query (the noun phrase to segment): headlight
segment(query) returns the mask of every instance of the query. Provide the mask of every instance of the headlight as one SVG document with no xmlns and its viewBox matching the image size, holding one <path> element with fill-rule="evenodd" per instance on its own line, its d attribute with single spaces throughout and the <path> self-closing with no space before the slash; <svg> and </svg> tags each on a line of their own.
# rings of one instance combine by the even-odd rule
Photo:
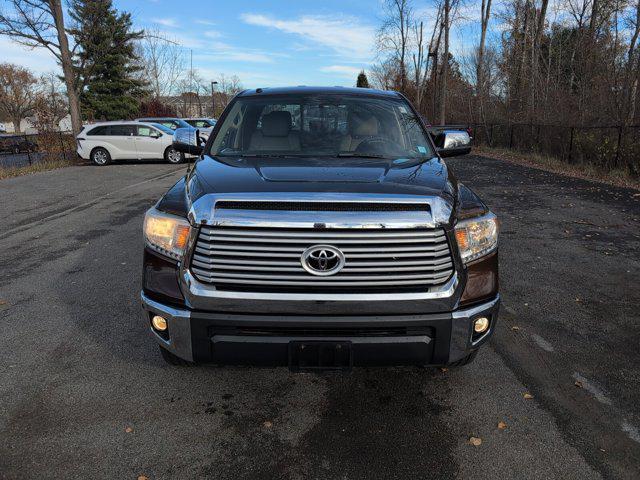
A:
<svg viewBox="0 0 640 480">
<path fill-rule="evenodd" d="M 455 228 L 455 236 L 462 259 L 464 263 L 468 263 L 489 253 L 497 248 L 498 238 L 498 221 L 496 217 L 493 213 L 489 213 L 480 217 L 464 220 L 458 223 Z"/>
<path fill-rule="evenodd" d="M 190 224 L 185 218 L 161 212 L 155 208 L 151 208 L 145 215 L 144 226 L 144 236 L 146 245 L 152 249 L 162 254 L 175 259 L 180 260 L 183 256 L 187 244 L 190 228 Z"/>
</svg>

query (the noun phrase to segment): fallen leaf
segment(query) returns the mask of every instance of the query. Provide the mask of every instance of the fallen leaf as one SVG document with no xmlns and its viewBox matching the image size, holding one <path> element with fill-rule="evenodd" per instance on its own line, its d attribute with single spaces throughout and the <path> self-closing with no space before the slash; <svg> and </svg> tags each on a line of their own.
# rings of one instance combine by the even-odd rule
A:
<svg viewBox="0 0 640 480">
<path fill-rule="evenodd" d="M 512 330 L 516 331 L 520 330 L 520 327 L 518 326 L 512 326 Z"/>
<path fill-rule="evenodd" d="M 480 438 L 472 436 L 469 439 L 469 443 L 473 445 L 474 446 L 479 446 L 483 443 L 482 442 L 481 438 Z"/>
<path fill-rule="evenodd" d="M 526 392 L 523 395 L 524 398 L 527 399 L 533 399 L 534 397 L 530 393 Z"/>
<path fill-rule="evenodd" d="M 273 425 L 271 421 L 265 421 L 263 424 L 264 427 L 267 428 L 271 428 Z"/>
<path fill-rule="evenodd" d="M 139 475 L 137 478 L 137 480 L 149 480 L 149 478 L 147 476 L 143 475 Z"/>
<path fill-rule="evenodd" d="M 507 428 L 507 424 L 505 422 L 501 421 L 499 423 L 498 421 L 497 427 L 499 430 L 503 430 Z"/>
<path fill-rule="evenodd" d="M 583 388 L 583 383 L 580 381 L 576 380 L 574 384 L 575 386 L 579 388 Z"/>
<path fill-rule="evenodd" d="M 0 306 L 8 304 L 7 303 L 7 302 L 3 300 L 0 300 Z"/>
<path fill-rule="evenodd" d="M 128 425 L 125 429 L 126 434 L 127 433 L 129 433 L 133 432 L 133 428 L 129 426 Z"/>
<path fill-rule="evenodd" d="M 443 372 L 444 373 L 448 371 L 448 368 L 444 367 L 442 367 L 440 368 L 441 372 Z"/>
</svg>

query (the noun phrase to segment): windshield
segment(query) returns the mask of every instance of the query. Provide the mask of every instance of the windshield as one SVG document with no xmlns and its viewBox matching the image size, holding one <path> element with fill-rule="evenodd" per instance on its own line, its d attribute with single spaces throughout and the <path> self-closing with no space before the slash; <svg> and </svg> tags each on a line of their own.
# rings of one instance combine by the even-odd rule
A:
<svg viewBox="0 0 640 480">
<path fill-rule="evenodd" d="M 434 154 L 425 132 L 407 102 L 402 99 L 329 94 L 325 95 L 291 95 L 237 98 L 210 147 L 209 154 L 217 156 L 258 156 L 262 157 L 301 156 L 363 157 L 374 158 L 432 158 Z"/>
<path fill-rule="evenodd" d="M 173 135 L 174 131 L 172 129 L 165 126 L 161 124 L 155 123 L 151 123 L 151 125 L 160 130 L 164 133 L 166 133 L 170 135 Z"/>
</svg>

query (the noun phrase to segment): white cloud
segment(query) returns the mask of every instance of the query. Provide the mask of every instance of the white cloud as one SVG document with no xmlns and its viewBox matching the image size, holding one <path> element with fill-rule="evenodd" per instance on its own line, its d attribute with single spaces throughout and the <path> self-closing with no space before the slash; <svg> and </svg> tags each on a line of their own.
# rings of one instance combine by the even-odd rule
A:
<svg viewBox="0 0 640 480">
<path fill-rule="evenodd" d="M 276 29 L 289 34 L 297 35 L 318 46 L 330 49 L 341 56 L 355 58 L 369 61 L 373 55 L 372 48 L 375 37 L 375 28 L 369 25 L 361 24 L 357 18 L 345 16 L 304 15 L 292 20 L 284 20 L 261 14 L 245 13 L 239 17 L 247 24 Z"/>
<path fill-rule="evenodd" d="M 165 26 L 166 27 L 177 27 L 179 26 L 177 21 L 173 18 L 153 18 L 150 20 L 154 23 Z"/>
<path fill-rule="evenodd" d="M 256 49 L 249 49 L 237 47 L 218 41 L 207 42 L 206 48 L 202 49 L 197 54 L 202 58 L 213 58 L 219 61 L 233 62 L 231 61 L 255 63 L 272 63 L 275 57 L 280 57 L 284 55 L 272 53 Z"/>
<path fill-rule="evenodd" d="M 209 38 L 219 38 L 223 36 L 219 31 L 215 30 L 208 30 L 203 32 L 204 36 L 208 37 Z"/>
<path fill-rule="evenodd" d="M 209 26 L 215 26 L 216 24 L 215 22 L 207 20 L 203 20 L 199 19 L 194 21 L 196 22 L 195 23 L 202 25 Z"/>
<path fill-rule="evenodd" d="M 355 79 L 357 75 L 364 69 L 351 66 L 343 65 L 333 65 L 320 68 L 321 72 L 337 74 L 343 77 L 347 77 Z"/>
</svg>

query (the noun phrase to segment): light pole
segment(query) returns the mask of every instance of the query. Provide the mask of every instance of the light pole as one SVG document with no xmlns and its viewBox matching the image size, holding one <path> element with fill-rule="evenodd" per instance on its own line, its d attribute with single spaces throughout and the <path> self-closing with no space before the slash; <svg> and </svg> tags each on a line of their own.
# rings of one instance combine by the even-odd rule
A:
<svg viewBox="0 0 640 480">
<path fill-rule="evenodd" d="M 215 95 L 214 97 L 215 89 L 215 85 L 219 84 L 218 83 L 217 81 L 211 81 L 211 86 L 212 106 L 212 117 L 215 117 Z"/>
</svg>

